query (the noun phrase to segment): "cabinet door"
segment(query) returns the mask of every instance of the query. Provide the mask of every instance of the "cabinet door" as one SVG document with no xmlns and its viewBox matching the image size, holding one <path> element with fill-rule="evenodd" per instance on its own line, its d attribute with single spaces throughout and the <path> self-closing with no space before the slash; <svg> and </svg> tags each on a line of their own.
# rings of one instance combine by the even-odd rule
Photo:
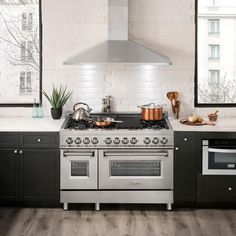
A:
<svg viewBox="0 0 236 236">
<path fill-rule="evenodd" d="M 236 176 L 226 176 L 228 175 L 222 176 L 216 176 L 212 175 L 204 176 L 203 175 L 198 178 L 200 185 L 199 183 L 198 190 L 198 205 L 209 206 L 225 206 L 229 205 L 227 206 L 235 207 L 236 205 Z"/>
<path fill-rule="evenodd" d="M 196 182 L 197 180 L 197 140 L 194 133 L 184 132 L 175 132 L 175 140 L 174 163 L 174 198 L 175 204 L 180 205 L 194 205 L 196 201 L 196 190 L 197 186 Z"/>
<path fill-rule="evenodd" d="M 1 203 L 10 202 L 15 202 L 17 199 L 18 186 L 17 182 L 18 178 L 17 179 L 18 174 L 17 161 L 17 154 L 15 150 L 0 150 L 0 201 Z"/>
<path fill-rule="evenodd" d="M 20 199 L 23 204 L 28 205 L 35 205 L 39 206 L 41 205 L 46 206 L 59 205 L 59 150 L 45 149 L 38 150 L 34 149 L 21 150 L 19 157 L 20 163 L 19 169 L 20 175 Z"/>
</svg>

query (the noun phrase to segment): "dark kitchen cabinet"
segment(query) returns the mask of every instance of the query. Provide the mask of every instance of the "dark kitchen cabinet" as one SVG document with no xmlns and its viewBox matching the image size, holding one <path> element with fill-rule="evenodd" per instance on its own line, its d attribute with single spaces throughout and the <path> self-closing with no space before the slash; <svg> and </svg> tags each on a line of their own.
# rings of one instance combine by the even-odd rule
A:
<svg viewBox="0 0 236 236">
<path fill-rule="evenodd" d="M 236 207 L 236 175 L 229 175 L 225 174 L 219 175 L 210 174 L 204 175 L 202 172 L 202 153 L 198 161 L 197 185 L 198 192 L 197 190 L 197 207 L 228 207 L 233 208 L 231 207 Z M 236 139 L 236 132 L 202 132 L 200 135 L 200 140 L 201 146 L 203 140 L 219 139 L 222 140 L 232 139 Z M 200 147 L 201 153 L 202 151 L 202 147 Z M 233 150 L 236 147 L 232 147 Z"/>
<path fill-rule="evenodd" d="M 5 203 L 9 202 L 13 203 L 17 201 L 18 197 L 18 176 L 17 157 L 16 150 L 8 149 L 10 150 L 0 149 L 0 202 Z"/>
<path fill-rule="evenodd" d="M 58 133 L 46 133 L 9 133 L 7 142 L 1 143 L 1 137 L 6 134 L 0 133 L 0 147 L 5 147 L 0 150 L 0 203 L 3 204 L 7 203 L 12 204 L 36 206 L 58 206 L 59 204 L 59 137 Z M 15 145 L 13 150 L 11 140 L 15 140 L 14 145 Z M 12 148 L 7 149 L 7 144 Z"/>
<path fill-rule="evenodd" d="M 19 180 L 20 186 L 20 201 L 25 204 L 46 205 L 52 205 L 56 204 L 59 200 L 59 158 L 59 151 L 51 149 L 32 150 L 22 149 L 20 154 L 19 161 L 19 170 L 20 176 Z"/>
<path fill-rule="evenodd" d="M 176 206 L 195 206 L 196 201 L 197 189 L 197 165 L 198 151 L 197 153 L 198 147 L 198 134 L 195 132 L 175 132 L 175 139 L 174 162 L 174 202 Z"/>
</svg>

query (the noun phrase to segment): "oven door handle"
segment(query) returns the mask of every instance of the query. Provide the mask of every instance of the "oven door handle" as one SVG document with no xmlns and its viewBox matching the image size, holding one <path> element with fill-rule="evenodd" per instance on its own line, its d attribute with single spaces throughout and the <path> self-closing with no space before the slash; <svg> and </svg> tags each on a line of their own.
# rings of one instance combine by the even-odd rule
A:
<svg viewBox="0 0 236 236">
<path fill-rule="evenodd" d="M 119 151 L 105 151 L 104 153 L 104 157 L 115 156 L 150 156 L 154 157 L 155 155 L 157 157 L 161 156 L 168 157 L 168 153 L 167 151 L 165 152 L 166 151 L 160 152 L 149 152 L 151 151 L 143 152 L 138 152 L 132 151 L 134 152 L 130 151 L 131 152 L 123 151 L 125 152 Z"/>
<path fill-rule="evenodd" d="M 71 157 L 81 156 L 85 156 L 94 157 L 94 153 L 95 155 L 94 151 L 89 152 L 87 151 L 82 152 L 84 151 L 64 151 L 63 154 L 64 157 L 68 157 L 73 156 Z"/>
<path fill-rule="evenodd" d="M 236 154 L 236 149 L 223 149 L 209 148 L 208 150 L 209 152 L 218 153 L 229 153 Z"/>
</svg>

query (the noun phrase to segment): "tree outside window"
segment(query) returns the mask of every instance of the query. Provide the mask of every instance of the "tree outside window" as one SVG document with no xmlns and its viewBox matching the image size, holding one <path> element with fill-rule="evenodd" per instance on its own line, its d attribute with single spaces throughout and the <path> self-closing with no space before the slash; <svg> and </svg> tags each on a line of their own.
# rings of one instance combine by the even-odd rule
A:
<svg viewBox="0 0 236 236">
<path fill-rule="evenodd" d="M 0 56 L 1 54 L 0 69 L 1 78 L 0 83 L 0 104 L 32 104 L 35 98 L 38 102 L 40 99 L 40 74 L 41 69 L 40 56 L 40 18 L 40 4 L 39 0 L 0 0 Z"/>
</svg>

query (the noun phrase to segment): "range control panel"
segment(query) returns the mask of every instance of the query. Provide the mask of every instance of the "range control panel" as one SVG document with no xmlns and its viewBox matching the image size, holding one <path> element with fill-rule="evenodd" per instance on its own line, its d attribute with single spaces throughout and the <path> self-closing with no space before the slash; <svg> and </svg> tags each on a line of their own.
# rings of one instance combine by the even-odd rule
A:
<svg viewBox="0 0 236 236">
<path fill-rule="evenodd" d="M 61 136 L 60 145 L 62 147 L 86 147 L 140 147 L 155 147 L 172 146 L 174 145 L 173 141 L 173 137 L 168 135 L 162 136 L 149 135 L 143 136 L 144 135 L 138 136 L 127 136 L 129 135 L 123 136 L 112 135 L 108 136 L 91 136 L 85 135 L 81 136 L 77 135 L 79 136 Z"/>
</svg>

